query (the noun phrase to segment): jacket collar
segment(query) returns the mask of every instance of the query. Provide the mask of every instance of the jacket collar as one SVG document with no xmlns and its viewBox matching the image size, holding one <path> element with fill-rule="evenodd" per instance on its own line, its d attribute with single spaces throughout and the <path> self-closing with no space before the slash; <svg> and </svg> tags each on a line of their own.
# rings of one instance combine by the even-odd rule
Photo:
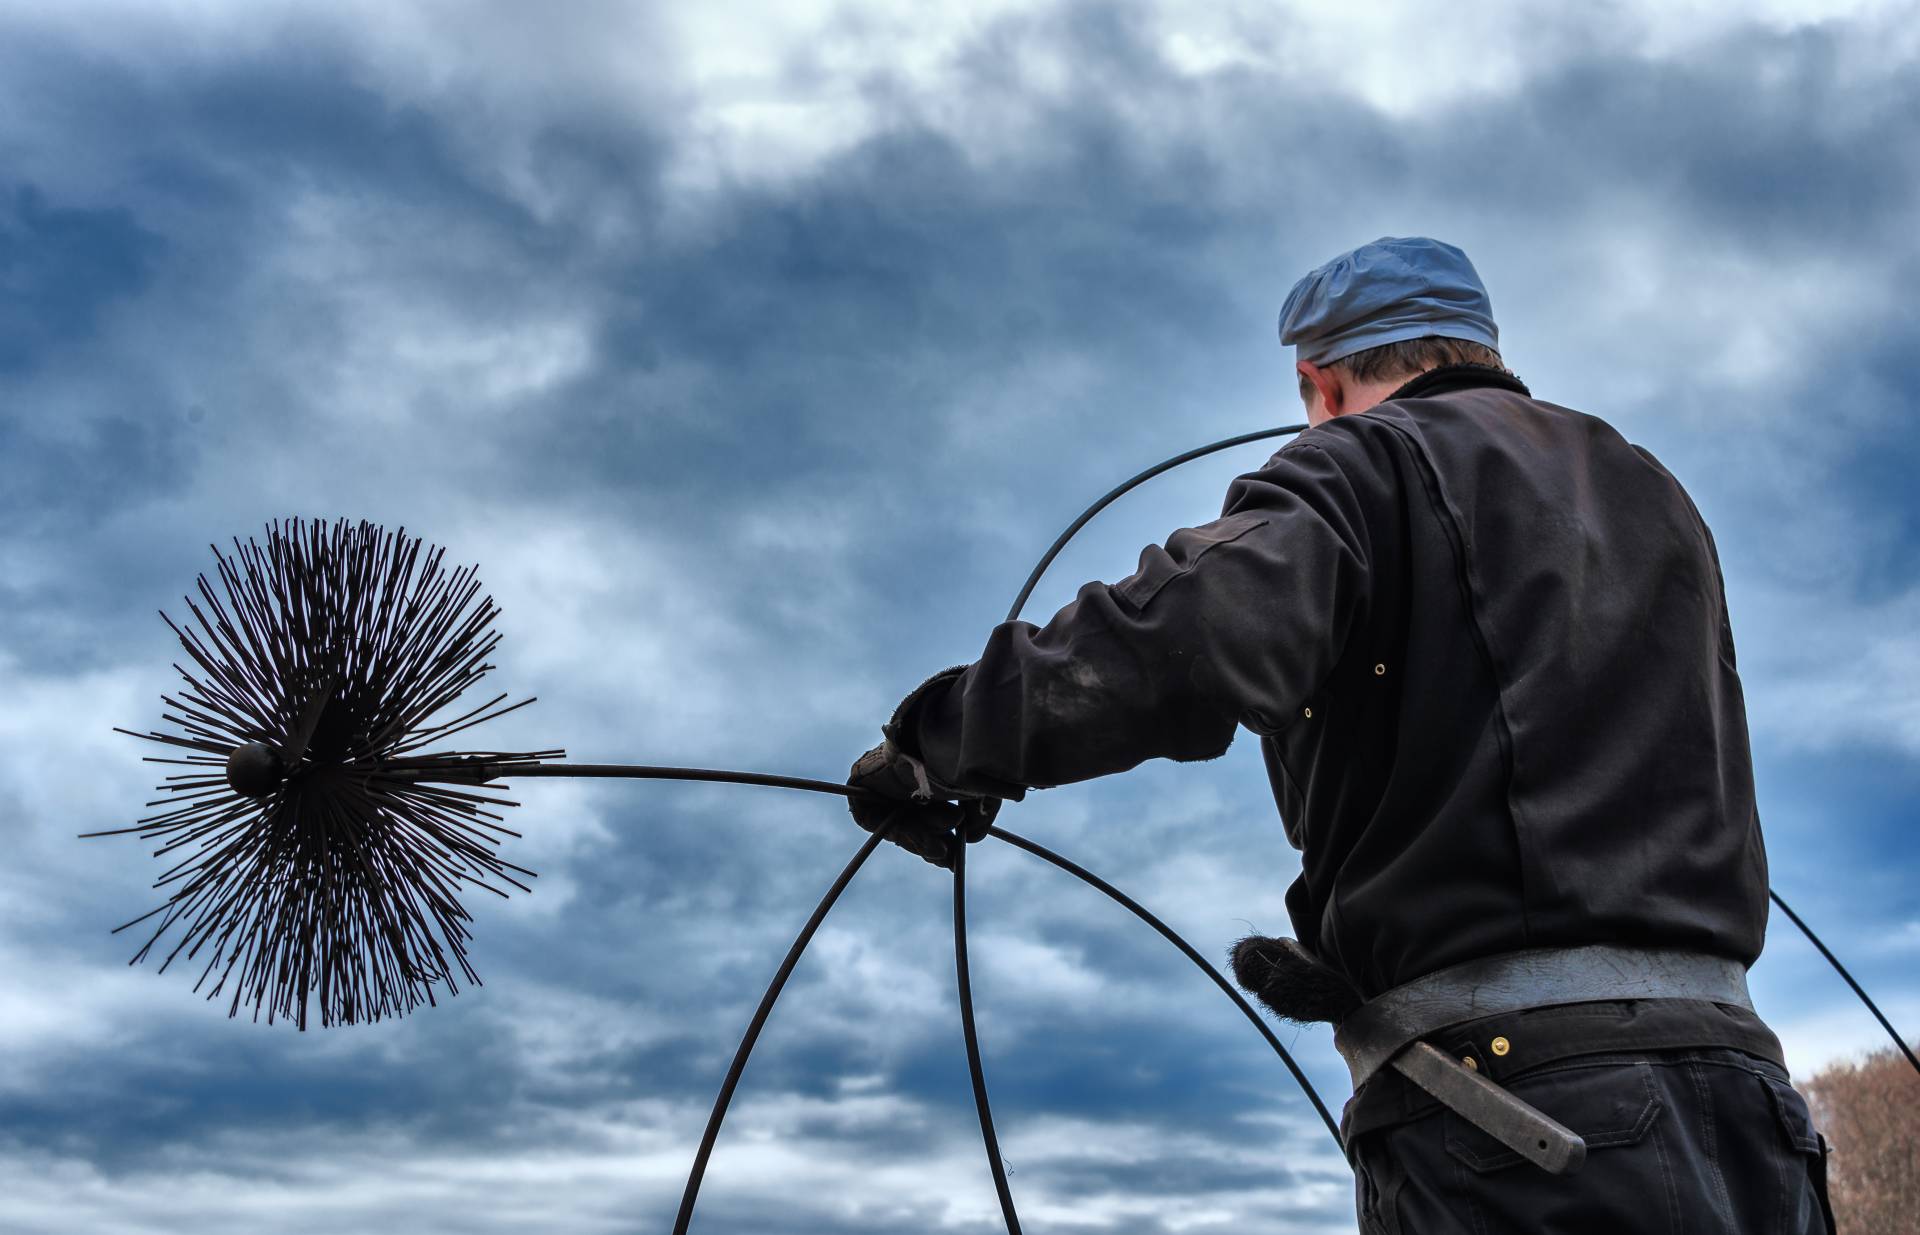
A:
<svg viewBox="0 0 1920 1235">
<path fill-rule="evenodd" d="M 1440 367 L 1421 373 L 1399 387 L 1382 402 L 1406 398 L 1431 397 L 1477 387 L 1490 387 L 1509 390 L 1531 398 L 1531 392 L 1525 384 L 1509 373 L 1491 366 L 1471 363 L 1463 363 Z"/>
</svg>

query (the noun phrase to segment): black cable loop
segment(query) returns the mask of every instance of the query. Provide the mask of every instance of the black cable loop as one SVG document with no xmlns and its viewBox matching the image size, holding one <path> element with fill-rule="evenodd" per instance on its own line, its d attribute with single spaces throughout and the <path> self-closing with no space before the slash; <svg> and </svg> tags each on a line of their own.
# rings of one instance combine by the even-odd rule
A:
<svg viewBox="0 0 1920 1235">
<path fill-rule="evenodd" d="M 751 1050 L 785 982 L 831 906 L 882 837 L 884 829 L 868 839 L 819 903 L 770 985 L 744 1035 L 715 1104 L 683 1198 L 674 1235 L 685 1235 L 705 1167 L 727 1108 Z M 996 826 L 988 833 L 1036 855 L 1103 892 L 1174 944 L 1236 1004 L 1279 1055 L 1344 1153 L 1338 1127 L 1317 1091 L 1262 1018 L 1218 971 L 1171 928 L 1106 881 L 1040 845 Z M 1021 1235 L 1018 1220 L 1000 1158 L 975 1025 L 967 957 L 964 891 L 965 843 L 956 852 L 954 885 L 956 978 L 976 1107 L 1003 1214 L 1010 1235 Z M 1138 485 L 1177 466 L 1230 447 L 1301 432 L 1308 426 L 1297 425 L 1236 436 L 1178 455 L 1133 476 L 1091 505 L 1054 541 L 1027 578 L 1005 620 L 1016 620 L 1042 575 L 1075 534 L 1108 505 Z M 577 765 L 579 775 L 627 775 L 779 786 L 856 797 L 857 791 L 829 782 L 702 769 L 622 768 L 615 765 Z M 1823 942 L 1775 891 L 1768 894 L 1854 990 L 1919 1073 L 1920 1061 L 1873 1001 Z M 543 774 L 535 768 L 518 768 L 514 774 Z"/>
<path fill-rule="evenodd" d="M 863 847 L 816 908 L 766 992 L 736 1052 L 735 1059 L 715 1103 L 683 1197 L 674 1235 L 685 1235 L 710 1153 L 748 1056 L 790 972 L 841 891 L 880 838 L 878 832 Z M 977 1037 L 966 948 L 963 843 L 956 857 L 954 882 L 956 979 L 974 1097 L 990 1165 L 1009 1235 L 1021 1233 L 1000 1155 Z M 1028 577 L 1010 611 L 1008 620 L 1016 619 L 1042 574 L 1070 539 L 1101 510 L 1135 486 L 1178 465 L 1230 447 L 1302 431 L 1301 425 L 1240 435 L 1184 453 L 1135 475 L 1084 511 L 1050 547 Z M 1320 1099 L 1288 1053 L 1255 1014 L 1191 946 L 1116 889 L 1049 852 L 1041 854 L 1121 902 L 1172 940 L 1248 1013 L 1300 1083 L 1339 1144 L 1339 1135 Z M 855 796 L 847 786 L 801 779 L 700 769 L 576 765 L 572 774 L 722 781 L 793 788 Z"/>
<path fill-rule="evenodd" d="M 884 837 L 884 827 L 866 840 L 820 901 L 767 988 L 739 1044 L 712 1109 L 683 1196 L 673 1235 L 685 1235 L 711 1153 L 748 1059 L 793 969 L 845 887 Z M 1255 1010 L 1203 956 L 1162 921 L 1105 880 L 1038 843 L 996 826 L 988 834 L 1038 856 L 1116 901 L 1169 940 L 1227 994 L 1255 1026 L 1304 1089 L 1339 1147 L 1338 1127 L 1294 1059 Z M 542 765 L 546 775 L 572 775 L 565 767 L 589 769 L 576 774 L 637 779 L 667 779 L 789 788 L 850 798 L 864 796 L 863 791 L 833 782 L 729 770 L 641 765 L 551 765 Z M 963 943 L 957 969 L 962 992 L 963 1026 L 977 1054 L 977 1035 L 970 1032 L 972 1001 Z M 988 1112 L 983 1118 L 983 1136 L 992 1147 L 990 1162 L 1000 1162 L 982 1073 L 974 1072 L 976 1103 Z M 1003 1214 L 1017 1234 L 1018 1222 L 1002 1170 L 994 1172 L 1001 1187 Z M 508 777 L 535 770 L 527 765 L 501 770 Z M 964 892 L 956 922 L 964 942 Z M 956 868 L 965 862 L 964 846 L 956 855 Z M 477 765 L 474 772 L 486 780 L 484 765 Z"/>
<path fill-rule="evenodd" d="M 1309 426 L 1298 425 L 1237 436 L 1189 451 L 1141 472 L 1109 491 L 1088 508 L 1056 539 L 1030 573 L 1005 620 L 1016 620 L 1043 573 L 1074 535 L 1105 507 L 1142 483 L 1177 466 L 1232 446 L 1301 432 Z M 1075 870 L 1145 919 L 1205 970 L 1266 1034 L 1339 1144 L 1339 1133 L 1318 1093 L 1254 1011 L 1187 942 L 1123 896 L 1088 873 Z M 1775 891 L 1768 894 L 1794 922 L 1861 999 L 1919 1074 L 1920 1059 L 1832 952 Z M 991 1117 L 975 1036 L 968 1032 L 969 1064 L 975 1078 L 977 1108 L 991 1144 Z M 1010 1229 L 1014 1230 L 1011 1205 L 996 1154 L 992 1164 Z M 973 1019 L 969 993 L 962 991 L 962 1018 L 970 1029 Z M 956 955 L 964 951 L 964 942 L 956 935 Z M 956 877 L 956 897 L 962 894 Z"/>
<path fill-rule="evenodd" d="M 1009 1235 L 1020 1235 L 1019 1223 L 998 1151 L 968 979 L 964 908 L 964 860 L 955 863 L 954 891 L 955 921 L 954 944 L 958 998 L 976 1107 L 989 1163 Z M 1182 453 L 1134 475 L 1089 506 L 1056 538 L 1030 573 L 1009 610 L 1005 621 L 1017 620 L 1042 575 L 1076 533 L 1115 500 L 1146 481 L 1184 463 L 1236 446 L 1300 432 L 1308 426 L 1296 425 L 1239 435 Z M 1161 931 L 1215 979 L 1219 976 L 1184 940 L 1107 885 L 1096 883 Z M 1333 1131 L 1336 1145 L 1341 1141 L 1318 1095 L 1284 1049 L 1269 1032 L 1268 1037 Z M 1092 883 L 1093 876 L 1079 872 Z"/>
</svg>

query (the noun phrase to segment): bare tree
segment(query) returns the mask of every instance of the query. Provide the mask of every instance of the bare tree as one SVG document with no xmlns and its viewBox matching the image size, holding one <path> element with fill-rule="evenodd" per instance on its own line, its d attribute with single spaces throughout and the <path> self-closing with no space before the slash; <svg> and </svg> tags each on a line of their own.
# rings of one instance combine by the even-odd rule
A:
<svg viewBox="0 0 1920 1235">
<path fill-rule="evenodd" d="M 1829 1163 L 1830 1192 L 1840 1235 L 1910 1235 L 1920 1227 L 1920 1081 L 1904 1057 L 1890 1047 L 1859 1060 L 1834 1063 L 1800 1086 L 1811 1105 L 1817 1124 L 1834 1148 Z"/>
</svg>

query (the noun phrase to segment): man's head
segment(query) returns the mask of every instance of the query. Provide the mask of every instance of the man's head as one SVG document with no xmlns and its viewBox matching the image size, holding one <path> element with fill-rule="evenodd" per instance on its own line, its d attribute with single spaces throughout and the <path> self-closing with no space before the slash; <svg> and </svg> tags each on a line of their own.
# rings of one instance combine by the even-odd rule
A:
<svg viewBox="0 0 1920 1235">
<path fill-rule="evenodd" d="M 1445 364 L 1480 363 L 1503 368 L 1489 298 L 1471 262 L 1460 249 L 1425 237 L 1385 237 L 1336 257 L 1300 280 L 1290 292 L 1278 322 L 1282 344 L 1296 346 L 1296 369 L 1311 425 L 1370 408 L 1416 374 Z"/>
</svg>

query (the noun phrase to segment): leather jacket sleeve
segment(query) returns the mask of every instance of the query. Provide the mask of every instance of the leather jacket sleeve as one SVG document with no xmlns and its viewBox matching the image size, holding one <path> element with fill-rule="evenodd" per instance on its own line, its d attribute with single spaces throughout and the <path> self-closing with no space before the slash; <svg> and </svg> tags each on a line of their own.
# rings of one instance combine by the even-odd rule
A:
<svg viewBox="0 0 1920 1235">
<path fill-rule="evenodd" d="M 1235 480 L 1219 520 L 1175 532 L 1164 545 L 1145 548 L 1135 573 L 1115 584 L 1089 583 L 1042 627 L 1016 620 L 996 626 L 976 663 L 935 676 L 905 701 L 895 720 L 903 737 L 938 779 L 971 792 L 1017 798 L 1027 787 L 1047 787 L 1122 771 L 1156 756 L 1185 761 L 1215 758 L 1229 747 L 1238 723 L 1267 734 L 1288 724 L 1339 657 L 1347 634 L 1368 601 L 1368 546 L 1361 502 L 1334 457 L 1303 437 L 1286 446 L 1260 470 Z"/>
</svg>

